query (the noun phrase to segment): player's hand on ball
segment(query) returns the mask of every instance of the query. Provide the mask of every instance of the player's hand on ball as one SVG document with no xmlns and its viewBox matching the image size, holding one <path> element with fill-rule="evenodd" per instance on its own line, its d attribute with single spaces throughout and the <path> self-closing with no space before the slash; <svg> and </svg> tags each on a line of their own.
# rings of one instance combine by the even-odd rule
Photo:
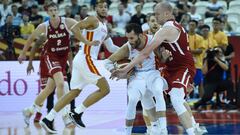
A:
<svg viewBox="0 0 240 135">
<path fill-rule="evenodd" d="M 128 77 L 128 73 L 124 70 L 122 69 L 116 69 L 118 70 L 114 70 L 111 75 L 110 78 L 110 79 L 114 79 L 117 78 L 117 80 L 122 79 L 126 79 Z"/>
</svg>

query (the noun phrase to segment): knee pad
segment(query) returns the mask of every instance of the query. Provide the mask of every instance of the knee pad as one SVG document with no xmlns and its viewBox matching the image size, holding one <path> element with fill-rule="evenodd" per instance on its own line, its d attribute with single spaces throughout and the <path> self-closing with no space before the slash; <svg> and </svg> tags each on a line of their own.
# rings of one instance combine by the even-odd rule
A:
<svg viewBox="0 0 240 135">
<path fill-rule="evenodd" d="M 182 88 L 172 88 L 172 89 L 169 94 L 170 96 L 171 101 L 174 108 L 178 116 L 182 114 L 187 111 L 187 110 L 184 105 L 185 100 L 184 99 L 185 94 L 184 93 L 184 89 Z"/>
</svg>

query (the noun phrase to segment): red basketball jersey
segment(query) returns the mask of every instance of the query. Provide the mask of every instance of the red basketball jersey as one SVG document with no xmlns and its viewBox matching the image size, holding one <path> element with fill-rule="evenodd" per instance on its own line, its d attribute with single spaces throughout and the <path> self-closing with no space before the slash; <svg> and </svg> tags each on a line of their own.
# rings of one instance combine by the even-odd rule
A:
<svg viewBox="0 0 240 135">
<path fill-rule="evenodd" d="M 172 53 L 173 59 L 173 60 L 166 62 L 166 67 L 168 71 L 172 71 L 177 70 L 182 67 L 184 68 L 188 68 L 190 71 L 195 72 L 193 57 L 190 51 L 188 40 L 188 36 L 186 32 L 182 26 L 175 21 L 171 20 L 169 21 L 167 21 L 163 26 L 163 27 L 167 26 L 171 26 L 176 28 L 178 29 L 180 33 L 178 38 L 176 41 L 172 42 L 165 42 L 160 45 L 163 46 Z"/>
<path fill-rule="evenodd" d="M 55 29 L 50 22 L 50 21 L 45 22 L 46 27 L 46 31 L 47 39 L 48 39 L 44 46 L 44 50 L 45 54 L 46 54 L 53 57 L 67 57 L 68 53 L 70 49 L 70 35 L 69 31 L 65 22 L 65 18 L 64 17 L 60 17 L 60 22 L 59 24 Z"/>
</svg>

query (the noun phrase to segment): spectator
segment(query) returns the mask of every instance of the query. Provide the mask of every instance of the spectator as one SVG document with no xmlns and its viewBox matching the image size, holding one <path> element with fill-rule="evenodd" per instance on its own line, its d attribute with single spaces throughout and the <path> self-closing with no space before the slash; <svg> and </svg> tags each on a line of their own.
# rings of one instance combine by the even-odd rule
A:
<svg viewBox="0 0 240 135">
<path fill-rule="evenodd" d="M 33 5 L 31 8 L 31 14 L 29 20 L 35 27 L 36 28 L 39 24 L 43 22 L 43 16 L 42 16 L 38 14 L 38 10 L 39 10 L 37 5 Z"/>
<path fill-rule="evenodd" d="M 111 23 L 107 23 L 108 33 L 110 37 L 117 37 L 118 36 L 116 32 L 114 30 L 113 32 L 113 27 Z"/>
<path fill-rule="evenodd" d="M 219 18 L 215 17 L 212 22 L 213 30 L 214 31 L 210 32 L 210 36 L 212 36 L 215 41 L 216 39 L 217 44 L 225 50 L 226 50 L 226 48 L 228 44 L 228 40 L 227 35 L 223 32 L 221 30 L 221 26 L 222 20 Z"/>
<path fill-rule="evenodd" d="M 204 24 L 204 19 L 200 19 L 198 22 L 198 24 L 196 32 L 201 35 L 201 27 L 206 24 Z"/>
<path fill-rule="evenodd" d="M 160 26 L 157 22 L 155 15 L 156 14 L 151 14 L 150 17 L 149 22 L 148 20 L 149 30 L 145 31 L 143 32 L 147 34 L 153 35 L 159 30 Z"/>
<path fill-rule="evenodd" d="M 231 67 L 231 61 L 233 57 L 234 59 L 235 55 L 234 49 L 232 45 L 233 44 L 229 44 L 227 47 L 225 52 L 224 53 L 226 61 L 229 63 L 229 67 Z M 228 108 L 232 109 L 230 108 L 234 106 L 231 106 L 236 104 L 236 100 L 234 94 L 235 96 L 234 92 L 231 92 L 229 95 L 230 99 L 229 98 L 230 102 L 228 105 L 230 105 L 226 107 L 230 107 Z M 230 84 L 233 85 L 232 82 L 231 69 L 229 68 L 226 72 L 226 80 L 227 80 L 232 83 Z M 230 87 L 233 88 L 233 86 Z M 233 91 L 233 89 L 231 90 Z M 234 95 L 231 95 L 232 94 Z"/>
<path fill-rule="evenodd" d="M 133 5 L 128 3 L 128 0 L 120 0 L 124 8 L 124 12 L 128 13 L 128 15 L 129 13 L 131 17 L 133 14 L 135 14 L 136 10 L 135 12 L 135 9 Z"/>
<path fill-rule="evenodd" d="M 193 53 L 194 62 L 196 69 L 196 73 L 194 79 L 194 86 L 199 88 L 197 93 L 195 90 L 194 93 L 195 94 L 199 93 L 198 94 L 202 95 L 202 92 L 203 90 L 201 86 L 203 78 L 202 70 L 203 62 L 203 56 L 205 48 L 205 47 L 202 42 L 203 42 L 203 37 L 199 35 L 196 33 L 196 29 L 198 25 L 198 22 L 195 20 L 191 20 L 189 23 L 189 30 L 188 34 L 189 38 L 189 45 L 192 55 Z"/>
<path fill-rule="evenodd" d="M 191 20 L 195 20 L 198 21 L 202 19 L 201 15 L 197 13 L 196 12 L 196 6 L 194 5 L 190 7 L 190 12 L 188 12 L 189 16 L 190 14 Z"/>
<path fill-rule="evenodd" d="M 146 17 L 146 15 L 141 13 L 142 7 L 142 5 L 138 4 L 140 5 L 138 5 L 134 8 L 136 8 L 136 14 L 131 17 L 131 21 L 130 22 L 132 23 L 136 23 L 140 25 L 140 26 L 145 23 L 147 22 Z"/>
<path fill-rule="evenodd" d="M 31 9 L 28 5 L 28 0 L 22 0 L 21 5 L 22 6 L 18 8 L 18 12 L 21 14 L 29 14 L 30 16 L 31 12 Z"/>
<path fill-rule="evenodd" d="M 178 13 L 180 18 L 182 18 L 182 15 L 186 14 L 186 12 L 187 14 L 190 8 L 190 5 L 188 4 L 188 0 L 179 0 L 178 2 L 177 0 L 176 6 L 178 9 Z"/>
<path fill-rule="evenodd" d="M 19 26 L 22 22 L 22 17 L 20 13 L 18 13 L 18 9 L 17 5 L 13 4 L 12 6 L 12 10 L 13 22 L 12 24 L 15 26 Z"/>
<path fill-rule="evenodd" d="M 206 50 L 212 48 L 219 46 L 217 44 L 217 43 L 209 33 L 210 31 L 210 27 L 207 25 L 203 25 L 202 27 L 201 25 L 200 31 L 201 29 L 201 34 L 203 38 L 203 42 L 202 43 L 204 47 Z M 204 56 L 205 58 L 205 55 Z"/>
<path fill-rule="evenodd" d="M 150 28 L 148 23 L 150 18 L 153 14 L 154 13 L 148 13 L 146 16 L 146 18 L 147 22 L 143 24 L 142 23 L 142 27 L 141 25 L 143 31 L 148 31 Z"/>
<path fill-rule="evenodd" d="M 87 6 L 88 5 L 83 5 L 82 7 L 81 5 L 80 14 L 81 20 L 82 20 L 89 16 L 88 14 L 89 10 Z"/>
<path fill-rule="evenodd" d="M 22 38 L 24 39 L 28 39 L 28 38 L 34 30 L 35 29 L 34 25 L 29 22 L 29 15 L 25 14 L 23 14 L 23 22 L 20 26 L 20 33 Z"/>
<path fill-rule="evenodd" d="M 219 47 L 212 49 L 207 51 L 207 56 L 205 60 L 204 58 L 204 63 L 203 70 L 202 70 L 205 75 L 204 84 L 204 94 L 202 98 L 196 103 L 194 104 L 194 108 L 196 109 L 201 106 L 204 105 L 206 105 L 207 102 L 211 100 L 215 92 L 219 93 L 219 92 L 227 90 L 228 91 L 228 95 L 227 99 L 230 99 L 231 92 L 233 92 L 231 86 L 232 88 L 231 82 L 227 80 L 224 80 L 223 77 L 224 71 L 227 71 L 229 68 L 228 62 L 226 60 L 224 54 L 223 49 Z"/>
<path fill-rule="evenodd" d="M 71 12 L 72 15 L 79 14 L 80 9 L 81 9 L 80 5 L 78 5 L 78 0 L 71 0 L 71 5 L 72 3 L 71 7 L 72 13 Z"/>
<path fill-rule="evenodd" d="M 0 22 L 0 27 L 4 25 L 5 24 L 6 16 L 12 13 L 11 11 L 11 7 L 9 5 L 9 1 L 7 0 L 2 0 L 2 4 L 0 4 L 0 17 L 1 21 Z"/>
<path fill-rule="evenodd" d="M 227 15 L 223 15 L 222 18 L 221 26 L 220 30 L 224 32 L 228 32 L 226 33 L 231 32 L 233 31 L 233 29 L 229 22 L 228 21 L 228 16 Z"/>
<path fill-rule="evenodd" d="M 113 23 L 116 25 L 114 26 L 122 29 L 124 29 L 126 25 L 130 20 L 130 15 L 128 13 L 124 12 L 124 8 L 123 4 L 119 4 L 118 8 L 119 12 L 117 13 L 115 13 L 117 14 L 113 16 Z"/>
<path fill-rule="evenodd" d="M 176 21 L 179 22 L 181 21 L 181 17 L 178 11 L 178 8 L 174 7 L 173 10 L 173 14 L 175 18 Z"/>
<path fill-rule="evenodd" d="M 186 14 L 182 15 L 182 17 L 180 23 L 185 29 L 187 32 L 188 30 L 188 24 L 191 18 L 189 14 Z"/>
<path fill-rule="evenodd" d="M 6 23 L 0 28 L 1 38 L 3 38 L 6 42 L 8 46 L 8 47 L 5 53 L 8 57 L 11 57 L 11 59 L 15 59 L 16 58 L 15 55 L 15 51 L 13 47 L 13 41 L 15 37 L 19 36 L 19 29 L 15 26 L 12 25 L 13 17 L 12 15 L 7 15 L 6 19 Z"/>
<path fill-rule="evenodd" d="M 65 8 L 65 14 L 62 16 L 70 18 L 74 18 L 74 15 L 72 14 L 72 10 L 70 6 L 68 5 L 66 5 Z"/>
<path fill-rule="evenodd" d="M 211 4 L 210 2 L 207 8 L 207 12 L 206 10 L 205 16 L 206 18 L 211 17 L 218 17 L 223 14 L 223 7 L 219 2 L 218 4 L 217 0 L 211 0 Z"/>
</svg>

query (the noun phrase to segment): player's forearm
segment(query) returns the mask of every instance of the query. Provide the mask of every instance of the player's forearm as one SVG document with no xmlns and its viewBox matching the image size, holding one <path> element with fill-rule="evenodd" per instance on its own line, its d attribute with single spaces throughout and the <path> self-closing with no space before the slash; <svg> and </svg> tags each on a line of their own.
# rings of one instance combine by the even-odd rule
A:
<svg viewBox="0 0 240 135">
<path fill-rule="evenodd" d="M 122 69 L 128 72 L 136 65 L 140 63 L 145 59 L 149 56 L 148 55 L 144 53 L 141 53 L 136 57 L 125 67 Z"/>
<path fill-rule="evenodd" d="M 35 56 L 36 51 L 38 48 L 36 44 L 31 48 L 29 59 L 29 63 L 33 63 L 32 62 Z"/>
<path fill-rule="evenodd" d="M 72 51 L 70 51 L 68 55 L 68 58 L 69 66 L 72 66 L 73 56 L 72 55 Z"/>
</svg>

